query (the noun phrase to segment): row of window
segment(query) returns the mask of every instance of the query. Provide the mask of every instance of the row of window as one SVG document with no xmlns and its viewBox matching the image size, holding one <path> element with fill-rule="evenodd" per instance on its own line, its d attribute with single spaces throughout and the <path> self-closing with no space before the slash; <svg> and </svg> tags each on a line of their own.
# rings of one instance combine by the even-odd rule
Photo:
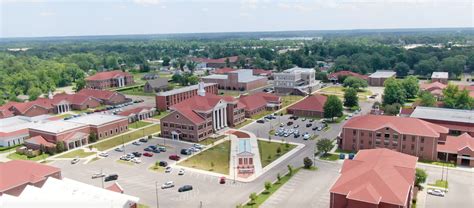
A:
<svg viewBox="0 0 474 208">
<path fill-rule="evenodd" d="M 191 126 L 190 124 L 190 126 L 178 124 L 163 122 L 163 126 L 166 127 L 174 128 L 186 130 L 194 130 L 194 126 Z"/>
<path fill-rule="evenodd" d="M 253 165 L 253 158 L 239 158 L 239 165 Z"/>
<path fill-rule="evenodd" d="M 391 135 L 388 133 L 384 133 L 384 139 L 393 138 L 394 141 L 397 141 L 399 137 L 400 136 L 396 133 L 394 133 Z M 380 132 L 376 132 L 376 139 L 378 139 L 382 137 L 382 133 Z M 416 138 L 416 136 L 411 136 L 412 143 L 413 142 L 415 142 Z M 424 137 L 420 137 L 420 142 L 423 143 L 424 143 L 425 138 Z M 407 140 L 407 135 L 403 135 L 402 139 L 405 141 Z M 357 134 L 357 130 L 353 130 L 353 135 L 355 136 Z M 364 136 L 365 135 L 363 131 L 362 133 L 361 131 L 360 136 Z M 372 137 L 372 132 L 369 132 L 369 137 Z"/>
<path fill-rule="evenodd" d="M 99 138 L 102 138 L 104 135 L 105 137 L 113 135 L 114 132 L 112 128 L 110 131 L 99 132 Z M 123 132 L 123 131 L 128 129 L 128 126 L 121 126 L 120 129 L 120 133 Z M 116 128 L 115 131 L 116 134 L 119 133 L 119 128 Z"/>
</svg>

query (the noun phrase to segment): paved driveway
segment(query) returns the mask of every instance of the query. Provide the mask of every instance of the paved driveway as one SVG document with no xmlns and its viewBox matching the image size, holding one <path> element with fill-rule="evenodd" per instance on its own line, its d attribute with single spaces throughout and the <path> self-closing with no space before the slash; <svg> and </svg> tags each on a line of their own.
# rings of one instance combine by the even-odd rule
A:
<svg viewBox="0 0 474 208">
<path fill-rule="evenodd" d="M 301 170 L 295 175 L 266 201 L 262 204 L 261 208 L 293 207 L 300 207 L 325 208 L 329 207 L 329 190 L 332 185 L 337 179 L 339 175 L 338 171 L 339 171 L 341 165 L 337 163 L 327 163 L 319 162 L 317 165 L 319 169 L 318 171 Z"/>
</svg>

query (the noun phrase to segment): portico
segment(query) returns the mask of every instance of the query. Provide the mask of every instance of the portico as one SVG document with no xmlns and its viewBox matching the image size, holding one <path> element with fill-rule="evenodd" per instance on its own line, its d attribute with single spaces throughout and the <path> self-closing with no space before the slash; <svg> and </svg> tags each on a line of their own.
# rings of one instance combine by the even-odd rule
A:
<svg viewBox="0 0 474 208">
<path fill-rule="evenodd" d="M 58 113 L 59 114 L 66 112 L 69 112 L 71 110 L 71 106 L 68 104 L 59 104 L 56 106 L 56 110 Z"/>
<path fill-rule="evenodd" d="M 124 87 L 125 85 L 125 78 L 123 77 L 117 77 L 116 79 L 117 83 L 117 87 Z"/>
<path fill-rule="evenodd" d="M 215 131 L 217 131 L 223 128 L 227 127 L 227 120 L 226 109 L 226 105 L 220 105 L 222 106 L 217 106 L 216 109 L 213 110 L 213 126 Z"/>
</svg>

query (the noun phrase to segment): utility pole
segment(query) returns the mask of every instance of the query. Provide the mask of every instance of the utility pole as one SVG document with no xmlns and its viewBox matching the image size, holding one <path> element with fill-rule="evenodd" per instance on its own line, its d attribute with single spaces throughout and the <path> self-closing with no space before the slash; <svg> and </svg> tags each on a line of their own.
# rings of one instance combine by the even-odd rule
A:
<svg viewBox="0 0 474 208">
<path fill-rule="evenodd" d="M 158 187 L 158 183 L 156 180 L 155 184 L 156 194 L 156 204 L 157 206 L 155 207 L 159 208 L 159 202 Z"/>
<path fill-rule="evenodd" d="M 104 183 L 103 172 L 103 168 L 101 168 L 101 177 L 100 177 L 102 184 L 102 188 L 104 188 Z"/>
</svg>

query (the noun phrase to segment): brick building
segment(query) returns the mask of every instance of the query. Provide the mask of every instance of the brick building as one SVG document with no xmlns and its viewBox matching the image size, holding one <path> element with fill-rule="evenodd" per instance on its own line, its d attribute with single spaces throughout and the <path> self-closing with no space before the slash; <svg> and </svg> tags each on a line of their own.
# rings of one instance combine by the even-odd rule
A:
<svg viewBox="0 0 474 208">
<path fill-rule="evenodd" d="M 152 107 L 148 107 L 144 106 L 146 107 L 139 107 L 124 111 L 119 113 L 118 115 L 128 117 L 129 122 L 131 123 L 137 121 L 144 120 L 153 117 L 156 113 L 156 108 Z"/>
<path fill-rule="evenodd" d="M 437 147 L 438 151 L 438 156 L 439 160 L 449 162 L 453 162 L 460 166 L 465 166 L 474 167 L 474 138 L 470 135 L 466 133 L 458 136 L 448 136 L 445 142 L 441 142 Z"/>
<path fill-rule="evenodd" d="M 366 75 L 362 75 L 358 73 L 357 73 L 350 71 L 344 70 L 342 71 L 334 72 L 328 75 L 328 80 L 335 82 L 338 82 L 341 77 L 349 77 L 351 76 L 359 78 L 367 81 L 368 80 L 368 76 Z"/>
<path fill-rule="evenodd" d="M 235 66 L 238 60 L 239 60 L 238 56 L 232 56 L 230 57 L 226 57 L 217 59 L 205 58 L 191 58 L 191 61 L 196 62 L 200 68 L 216 68 L 231 67 Z"/>
<path fill-rule="evenodd" d="M 262 76 L 254 76 L 252 70 L 248 69 L 238 69 L 240 70 L 231 71 L 226 74 L 215 74 L 206 76 L 201 78 L 203 82 L 208 83 L 217 83 L 219 89 L 230 90 L 235 90 L 246 91 L 251 90 L 262 87 L 267 85 L 267 78 Z"/>
<path fill-rule="evenodd" d="M 319 94 L 313 94 L 308 96 L 302 100 L 288 107 L 287 110 L 288 114 L 292 114 L 296 116 L 307 117 L 316 117 L 320 118 L 324 117 L 324 104 L 326 103 L 327 97 L 323 95 Z"/>
<path fill-rule="evenodd" d="M 168 91 L 162 92 L 157 93 L 155 98 L 156 104 L 156 108 L 161 111 L 168 110 L 170 106 L 181 102 L 185 100 L 193 97 L 197 95 L 198 85 L 192 85 L 194 86 L 190 86 L 177 89 Z M 204 83 L 204 88 L 207 94 L 213 94 L 217 95 L 218 93 L 218 84 L 216 83 L 206 83 L 205 85 Z"/>
<path fill-rule="evenodd" d="M 353 160 L 345 160 L 340 171 L 341 174 L 330 190 L 330 208 L 347 208 L 351 207 L 358 208 L 410 208 L 413 195 L 417 157 L 399 153 L 385 148 L 380 149 L 362 150 L 357 153 Z"/>
<path fill-rule="evenodd" d="M 410 117 L 421 119 L 444 127 L 449 129 L 449 134 L 454 135 L 460 135 L 464 133 L 467 133 L 474 137 L 474 110 L 467 110 L 453 109 L 443 108 L 427 107 L 417 106 L 413 112 L 411 113 Z"/>
<path fill-rule="evenodd" d="M 125 95 L 120 93 L 116 91 L 105 90 L 93 89 L 81 89 L 77 94 L 90 96 L 96 98 L 100 100 L 102 104 L 109 105 L 115 105 L 120 104 L 131 101 L 130 99 L 127 99 Z"/>
<path fill-rule="evenodd" d="M 437 145 L 439 141 L 445 141 L 448 133 L 448 128 L 435 124 L 430 123 L 416 118 L 390 116 L 372 115 L 364 115 L 355 117 L 346 122 L 343 126 L 341 134 L 338 140 L 338 144 L 339 148 L 349 151 L 358 151 L 363 149 L 386 148 L 407 154 L 415 156 L 428 160 L 437 160 Z"/>
<path fill-rule="evenodd" d="M 25 140 L 25 146 L 32 149 L 37 149 L 38 141 L 44 140 L 54 145 L 58 142 L 64 142 L 65 149 L 71 149 L 82 146 L 88 143 L 88 138 L 90 134 L 95 134 L 99 140 L 120 134 L 128 130 L 128 118 L 120 116 L 101 114 L 91 114 L 87 115 L 65 121 L 66 120 L 59 120 L 50 122 L 35 126 L 29 129 L 29 135 L 35 139 L 29 140 Z M 43 138 L 36 137 L 38 136 Z"/>
<path fill-rule="evenodd" d="M 239 103 L 243 104 L 244 106 L 245 112 L 245 116 L 247 117 L 251 117 L 256 114 L 260 113 L 267 110 L 268 111 L 273 111 L 277 110 L 281 108 L 281 98 L 278 96 L 272 94 L 261 92 L 260 92 L 250 95 L 243 95 L 238 99 Z"/>
<path fill-rule="evenodd" d="M 396 72 L 387 70 L 379 70 L 369 76 L 368 79 L 368 84 L 371 86 L 384 86 L 384 83 L 387 79 L 392 77 L 396 77 Z"/>
<path fill-rule="evenodd" d="M 103 89 L 128 86 L 134 84 L 134 80 L 133 75 L 129 74 L 128 72 L 124 72 L 120 70 L 113 70 L 115 71 L 110 71 L 100 72 L 88 77 L 85 79 L 86 83 L 86 88 L 99 89 Z"/>
<path fill-rule="evenodd" d="M 438 82 L 442 83 L 446 85 L 448 84 L 449 73 L 447 72 L 433 72 L 431 77 L 431 81 L 434 82 Z"/>
</svg>

